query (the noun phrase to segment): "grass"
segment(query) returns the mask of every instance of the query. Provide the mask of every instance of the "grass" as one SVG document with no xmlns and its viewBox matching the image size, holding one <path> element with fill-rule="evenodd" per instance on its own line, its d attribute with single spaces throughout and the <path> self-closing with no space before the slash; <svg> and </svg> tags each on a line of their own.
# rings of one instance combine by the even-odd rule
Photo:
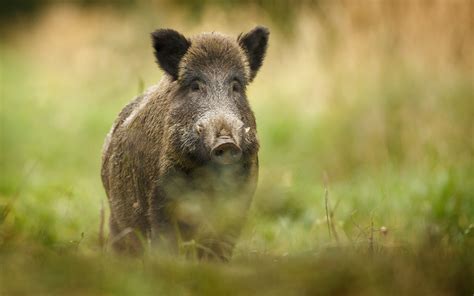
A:
<svg viewBox="0 0 474 296">
<path fill-rule="evenodd" d="M 402 15 L 392 13 L 381 19 L 386 5 L 373 2 L 364 9 L 350 4 L 326 4 L 316 9 L 301 9 L 292 27 L 280 32 L 272 19 L 254 7 L 237 10 L 229 16 L 218 7 L 205 8 L 202 19 L 188 21 L 179 9 L 165 6 L 171 13 L 155 12 L 139 5 L 128 12 L 55 5 L 31 24 L 15 24 L 1 42 L 0 219 L 0 295 L 117 295 L 169 294 L 174 295 L 250 295 L 353 294 L 370 295 L 391 294 L 468 295 L 473 293 L 474 263 L 474 149 L 472 57 L 462 53 L 472 48 L 472 41 L 461 36 L 469 36 L 469 20 L 453 6 L 439 2 L 425 8 L 421 19 L 416 1 Z M 151 252 L 141 259 L 116 257 L 101 245 L 101 204 L 107 205 L 99 176 L 101 146 L 105 135 L 122 106 L 146 86 L 155 83 L 161 74 L 153 62 L 147 34 L 156 27 L 169 26 L 188 32 L 219 29 L 231 33 L 250 28 L 253 23 L 265 23 L 273 29 L 267 61 L 249 91 L 252 106 L 256 114 L 261 145 L 259 186 L 243 233 L 230 263 L 197 262 Z M 424 44 L 413 41 L 423 35 Z"/>
</svg>

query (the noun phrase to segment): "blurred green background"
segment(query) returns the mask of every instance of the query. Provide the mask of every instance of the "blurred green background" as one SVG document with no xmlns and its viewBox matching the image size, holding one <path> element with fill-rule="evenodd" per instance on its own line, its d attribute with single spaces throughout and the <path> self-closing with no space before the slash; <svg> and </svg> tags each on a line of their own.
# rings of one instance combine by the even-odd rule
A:
<svg viewBox="0 0 474 296">
<path fill-rule="evenodd" d="M 397 1 L 280 1 L 272 0 L 250 1 L 48 1 L 20 0 L 0 4 L 1 103 L 0 108 L 0 294 L 137 295 L 160 293 L 174 295 L 217 294 L 257 295 L 348 294 L 472 294 L 474 273 L 474 17 L 474 2 L 469 0 Z M 261 147 L 259 184 L 244 232 L 229 264 L 201 263 L 151 254 L 140 260 L 115 257 L 98 242 L 102 215 L 107 219 L 108 205 L 99 177 L 101 149 L 107 131 L 123 106 L 147 87 L 158 82 L 162 73 L 154 62 L 149 33 L 158 28 L 171 27 L 188 36 L 205 31 L 218 31 L 236 36 L 260 23 L 269 27 L 272 33 L 265 63 L 249 90 L 250 103 L 256 114 Z"/>
</svg>

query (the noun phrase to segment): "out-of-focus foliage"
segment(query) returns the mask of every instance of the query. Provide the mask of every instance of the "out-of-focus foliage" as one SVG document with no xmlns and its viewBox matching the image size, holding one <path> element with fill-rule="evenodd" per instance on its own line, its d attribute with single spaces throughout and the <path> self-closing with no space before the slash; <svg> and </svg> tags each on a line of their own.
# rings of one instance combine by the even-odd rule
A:
<svg viewBox="0 0 474 296">
<path fill-rule="evenodd" d="M 317 1 L 297 2 L 285 0 L 273 1 L 275 0 L 248 0 L 232 1 L 210 0 L 199 1 L 191 0 L 153 0 L 149 1 L 131 0 L 103 0 L 99 1 L 87 0 L 75 0 L 74 4 L 80 7 L 87 8 L 105 8 L 115 10 L 127 10 L 146 5 L 164 6 L 168 6 L 175 10 L 179 10 L 185 12 L 190 21 L 197 23 L 201 22 L 206 10 L 210 7 L 215 7 L 225 11 L 245 10 L 250 6 L 254 6 L 263 11 L 270 16 L 275 24 L 283 31 L 289 32 L 297 17 L 297 11 L 303 7 L 317 8 L 319 4 L 325 1 Z M 0 22 L 6 25 L 12 20 L 18 19 L 24 21 L 35 16 L 53 5 L 57 5 L 59 1 L 41 0 L 18 0 L 16 1 L 7 1 L 0 5 Z"/>
<path fill-rule="evenodd" d="M 0 294 L 149 294 L 159 292 L 170 294 L 255 294 L 262 295 L 339 294 L 472 294 L 474 234 L 474 34 L 472 1 L 366 1 L 316 1 L 295 3 L 280 1 L 162 1 L 40 2 L 19 2 L 2 6 L 3 34 L 1 41 L 0 172 Z M 227 265 L 188 262 L 151 253 L 142 262 L 110 256 L 98 243 L 101 204 L 107 205 L 99 176 L 101 144 L 116 115 L 131 98 L 159 80 L 161 73 L 154 61 L 148 33 L 159 27 L 172 27 L 189 36 L 204 31 L 218 31 L 235 35 L 258 24 L 269 25 L 271 32 L 270 46 L 264 66 L 249 90 L 250 102 L 256 114 L 261 145 L 259 185 L 247 224 L 232 262 Z"/>
</svg>

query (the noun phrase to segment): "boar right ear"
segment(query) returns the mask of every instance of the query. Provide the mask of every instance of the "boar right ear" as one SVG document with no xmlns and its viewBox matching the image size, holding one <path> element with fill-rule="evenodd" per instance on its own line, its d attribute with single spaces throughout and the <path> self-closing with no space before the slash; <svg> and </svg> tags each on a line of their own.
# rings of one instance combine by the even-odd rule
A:
<svg viewBox="0 0 474 296">
<path fill-rule="evenodd" d="M 239 35 L 238 42 L 245 51 L 247 55 L 249 61 L 250 71 L 250 81 L 252 81 L 256 75 L 262 64 L 266 51 L 268 43 L 269 34 L 269 30 L 265 27 L 261 26 L 257 26 L 248 33 Z"/>
<path fill-rule="evenodd" d="M 177 31 L 170 29 L 160 29 L 155 31 L 151 34 L 153 47 L 155 51 L 154 53 L 158 63 L 160 67 L 175 79 L 178 79 L 179 62 L 186 52 L 191 45 L 190 41 Z"/>
</svg>

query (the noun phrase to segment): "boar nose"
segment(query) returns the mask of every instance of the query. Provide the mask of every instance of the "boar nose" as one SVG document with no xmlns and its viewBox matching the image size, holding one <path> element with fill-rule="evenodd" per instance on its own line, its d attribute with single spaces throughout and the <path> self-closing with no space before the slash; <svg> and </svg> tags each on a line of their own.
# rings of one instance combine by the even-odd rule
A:
<svg viewBox="0 0 474 296">
<path fill-rule="evenodd" d="M 219 137 L 216 144 L 211 151 L 211 158 L 215 163 L 224 165 L 236 163 L 241 159 L 242 155 L 242 151 L 235 143 L 230 137 Z"/>
</svg>

